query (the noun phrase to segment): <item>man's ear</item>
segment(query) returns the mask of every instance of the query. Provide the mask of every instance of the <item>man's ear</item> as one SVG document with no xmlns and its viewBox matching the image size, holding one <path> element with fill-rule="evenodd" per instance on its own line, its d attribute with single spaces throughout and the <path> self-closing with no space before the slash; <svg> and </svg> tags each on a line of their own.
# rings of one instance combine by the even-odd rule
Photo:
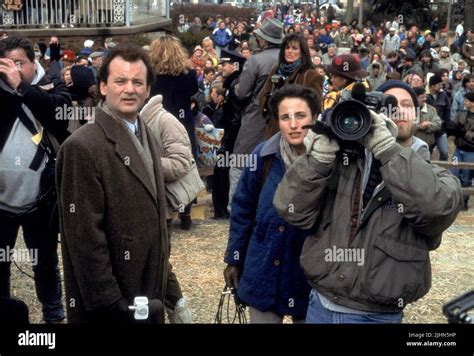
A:
<svg viewBox="0 0 474 356">
<path fill-rule="evenodd" d="M 106 83 L 105 83 L 101 81 L 100 84 L 100 92 L 102 95 L 102 96 L 106 97 L 107 91 L 107 87 Z"/>
</svg>

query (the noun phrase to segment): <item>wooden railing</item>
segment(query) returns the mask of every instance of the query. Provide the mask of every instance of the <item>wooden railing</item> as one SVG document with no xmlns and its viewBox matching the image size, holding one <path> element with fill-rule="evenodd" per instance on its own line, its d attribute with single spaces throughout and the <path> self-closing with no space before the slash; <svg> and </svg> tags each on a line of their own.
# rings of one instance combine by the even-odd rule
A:
<svg viewBox="0 0 474 356">
<path fill-rule="evenodd" d="M 469 169 L 474 171 L 474 163 L 465 162 L 449 161 L 432 161 L 431 163 L 438 165 L 447 169 Z M 470 195 L 474 195 L 474 187 L 464 187 L 463 190 L 464 193 Z"/>
</svg>

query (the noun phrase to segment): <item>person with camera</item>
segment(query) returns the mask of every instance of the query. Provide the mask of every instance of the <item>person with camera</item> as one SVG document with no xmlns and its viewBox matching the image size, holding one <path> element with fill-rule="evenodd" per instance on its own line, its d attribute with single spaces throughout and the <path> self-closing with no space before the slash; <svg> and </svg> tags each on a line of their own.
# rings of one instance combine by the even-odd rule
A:
<svg viewBox="0 0 474 356">
<path fill-rule="evenodd" d="M 56 197 L 54 180 L 55 158 L 58 147 L 66 138 L 68 122 L 65 116 L 58 120 L 57 108 L 72 106 L 68 90 L 59 78 L 48 76 L 35 57 L 33 45 L 27 38 L 9 37 L 0 42 L 0 105 L 2 112 L 0 123 L 0 210 L 0 230 L 2 234 L 0 241 L 0 249 L 14 248 L 20 226 L 22 227 L 26 248 L 38 252 L 38 260 L 33 269 L 37 296 L 42 306 L 43 319 L 48 323 L 59 322 L 65 318 L 61 300 L 61 287 L 57 251 L 58 227 L 55 213 Z M 10 297 L 10 262 L 0 262 L 0 297 Z"/>
<path fill-rule="evenodd" d="M 410 144 L 410 122 L 415 122 L 418 103 L 416 96 L 404 83 L 388 81 L 380 90 L 397 97 L 396 110 L 385 107 L 391 118 L 367 109 L 367 103 L 381 100 L 379 95 L 365 95 L 364 102 L 344 101 L 337 105 L 345 107 L 345 115 L 331 115 L 330 127 L 318 125 L 316 135 L 304 141 L 308 152 L 298 157 L 285 174 L 275 194 L 274 203 L 277 212 L 289 223 L 312 232 L 304 243 L 300 261 L 312 287 L 306 320 L 307 323 L 401 323 L 405 306 L 424 296 L 431 288 L 431 270 L 429 253 L 440 245 L 442 234 L 454 221 L 462 206 L 462 193 L 459 180 L 447 170 L 427 162 Z M 389 102 L 389 97 L 384 96 L 382 101 Z M 334 112 L 341 111 L 336 105 Z"/>
<path fill-rule="evenodd" d="M 304 322 L 310 289 L 299 263 L 299 256 L 304 241 L 308 233 L 285 222 L 277 213 L 272 203 L 276 189 L 286 171 L 300 155 L 305 154 L 304 138 L 308 135 L 315 135 L 304 126 L 313 124 L 321 110 L 318 95 L 313 89 L 299 85 L 290 84 L 283 87 L 273 94 L 269 102 L 270 118 L 278 123 L 279 131 L 268 140 L 258 145 L 252 154 L 256 155 L 256 170 L 246 166 L 233 198 L 230 218 L 229 239 L 224 261 L 228 264 L 223 273 L 227 287 L 237 288 L 237 294 L 241 301 L 250 306 L 250 323 L 282 323 L 284 315 L 292 316 L 293 322 L 298 323 Z"/>
<path fill-rule="evenodd" d="M 351 54 L 343 54 L 335 57 L 332 61 L 331 65 L 328 66 L 327 70 L 331 75 L 330 80 L 333 90 L 325 98 L 323 102 L 323 110 L 330 109 L 338 103 L 341 97 L 344 92 L 350 92 L 355 84 L 360 81 L 367 89 L 369 86 L 365 79 L 369 74 L 362 68 L 359 57 Z"/>
<path fill-rule="evenodd" d="M 276 90 L 286 85 L 293 84 L 299 84 L 314 89 L 317 95 L 318 102 L 321 102 L 322 94 L 323 78 L 314 68 L 309 51 L 309 48 L 305 39 L 301 34 L 294 33 L 284 37 L 279 54 L 279 62 L 272 70 L 266 81 L 260 96 L 260 107 L 264 118 L 268 117 L 269 107 L 269 100 Z M 270 137 L 278 131 L 278 127 L 274 121 L 268 119 L 267 124 L 267 137 Z"/>
<path fill-rule="evenodd" d="M 164 302 L 169 274 L 169 242 L 166 223 L 166 203 L 163 170 L 158 145 L 151 130 L 138 114 L 149 95 L 154 81 L 154 74 L 147 53 L 136 45 L 124 44 L 113 48 L 105 60 L 99 72 L 99 88 L 103 99 L 95 110 L 94 124 L 85 125 L 73 133 L 64 143 L 59 151 L 57 165 L 57 177 L 64 275 L 67 301 L 68 323 L 101 323 L 132 324 L 137 322 L 164 323 Z M 135 315 L 129 310 L 131 305 L 135 310 Z"/>
</svg>

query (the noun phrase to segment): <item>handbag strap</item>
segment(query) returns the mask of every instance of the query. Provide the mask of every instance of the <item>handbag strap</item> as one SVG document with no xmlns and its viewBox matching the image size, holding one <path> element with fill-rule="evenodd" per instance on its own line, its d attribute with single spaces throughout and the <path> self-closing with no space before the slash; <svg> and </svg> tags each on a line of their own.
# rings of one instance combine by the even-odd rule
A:
<svg viewBox="0 0 474 356">
<path fill-rule="evenodd" d="M 160 120 L 163 114 L 165 114 L 167 111 L 162 108 L 158 113 L 157 116 L 155 125 L 158 133 L 155 138 L 158 144 L 158 147 L 160 151 L 161 156 L 163 156 L 163 158 L 165 153 L 163 145 L 161 138 L 161 135 Z"/>
</svg>

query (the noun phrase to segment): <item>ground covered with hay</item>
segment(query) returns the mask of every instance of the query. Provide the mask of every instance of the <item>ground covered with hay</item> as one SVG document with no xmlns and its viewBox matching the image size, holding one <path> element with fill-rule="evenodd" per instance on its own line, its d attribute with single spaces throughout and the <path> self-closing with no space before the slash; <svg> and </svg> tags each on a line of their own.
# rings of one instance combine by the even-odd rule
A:
<svg viewBox="0 0 474 356">
<path fill-rule="evenodd" d="M 178 225 L 174 226 L 172 242 L 172 255 L 171 260 L 175 271 L 181 283 L 184 294 L 188 297 L 193 313 L 193 320 L 197 323 L 213 323 L 217 310 L 219 300 L 224 286 L 223 273 L 224 266 L 223 255 L 226 247 L 228 230 L 228 221 L 207 219 L 193 222 L 193 228 L 189 231 L 181 231 Z M 474 210 L 460 213 L 455 223 L 445 232 L 441 246 L 435 251 L 431 253 L 433 276 L 433 284 L 429 293 L 422 299 L 406 307 L 404 323 L 446 323 L 446 319 L 442 313 L 442 305 L 447 301 L 471 289 L 474 283 Z M 34 323 L 42 323 L 41 306 L 36 298 L 33 280 L 19 271 L 17 267 L 12 265 L 12 295 L 25 301 L 30 309 L 30 321 Z M 29 274 L 33 273 L 28 263 L 18 263 L 19 267 Z M 21 236 L 16 247 L 24 247 Z"/>
</svg>

